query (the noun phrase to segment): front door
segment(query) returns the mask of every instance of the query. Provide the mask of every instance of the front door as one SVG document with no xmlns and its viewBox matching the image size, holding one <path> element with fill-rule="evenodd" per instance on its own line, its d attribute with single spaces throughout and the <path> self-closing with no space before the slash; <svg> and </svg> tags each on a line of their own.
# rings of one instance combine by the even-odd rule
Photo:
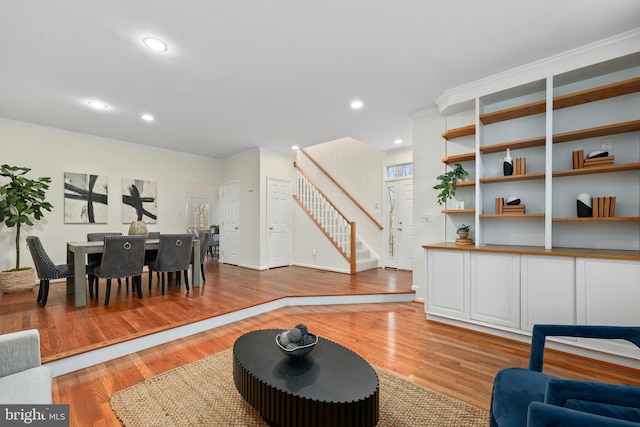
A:
<svg viewBox="0 0 640 427">
<path fill-rule="evenodd" d="M 223 184 L 221 188 L 221 215 L 220 238 L 220 262 L 239 266 L 240 227 L 239 218 L 239 182 L 232 182 L 234 183 Z"/>
<path fill-rule="evenodd" d="M 289 266 L 291 263 L 291 237 L 290 233 L 291 227 L 291 185 L 290 181 L 272 178 L 267 178 L 268 197 L 267 204 L 267 224 L 268 228 L 267 232 L 268 240 L 267 244 L 268 252 L 268 267 L 272 268 L 284 266 Z"/>
<path fill-rule="evenodd" d="M 388 267 L 409 270 L 413 269 L 413 179 L 402 179 L 387 182 L 385 186 L 386 190 L 386 232 L 385 266 Z"/>
</svg>

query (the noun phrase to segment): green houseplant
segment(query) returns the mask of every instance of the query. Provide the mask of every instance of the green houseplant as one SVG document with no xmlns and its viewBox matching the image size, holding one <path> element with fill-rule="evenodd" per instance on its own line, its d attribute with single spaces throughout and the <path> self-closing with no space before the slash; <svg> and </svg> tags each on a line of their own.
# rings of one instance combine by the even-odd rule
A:
<svg viewBox="0 0 640 427">
<path fill-rule="evenodd" d="M 50 211 L 54 207 L 45 200 L 45 193 L 51 181 L 50 177 L 42 177 L 34 180 L 24 176 L 32 169 L 24 167 L 3 164 L 0 168 L 0 176 L 8 178 L 8 182 L 0 186 L 0 219 L 8 228 L 16 227 L 15 245 L 16 257 L 15 268 L 4 272 L 11 274 L 5 280 L 0 280 L 0 289 L 7 292 L 6 288 L 1 282 L 6 281 L 16 282 L 17 278 L 12 277 L 11 273 L 27 272 L 31 282 L 30 290 L 35 284 L 32 268 L 20 268 L 20 234 L 22 225 L 33 226 L 33 222 L 41 219 L 45 211 Z"/>
<path fill-rule="evenodd" d="M 463 180 L 468 176 L 468 172 L 464 169 L 460 163 L 456 163 L 453 169 L 436 177 L 437 181 L 438 179 L 440 183 L 433 187 L 434 189 L 441 190 L 437 197 L 438 203 L 441 205 L 445 204 L 447 200 L 452 198 L 455 194 L 457 182 Z"/>
<path fill-rule="evenodd" d="M 462 224 L 458 226 L 456 232 L 459 236 L 461 238 L 467 238 L 469 234 L 470 230 L 470 226 L 469 226 L 465 224 Z"/>
</svg>

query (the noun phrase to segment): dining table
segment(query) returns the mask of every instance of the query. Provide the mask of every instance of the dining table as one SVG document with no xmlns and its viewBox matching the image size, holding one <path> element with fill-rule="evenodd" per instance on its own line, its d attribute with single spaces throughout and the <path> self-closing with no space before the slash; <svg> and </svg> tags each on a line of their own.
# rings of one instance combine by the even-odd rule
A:
<svg viewBox="0 0 640 427">
<path fill-rule="evenodd" d="M 67 278 L 67 295 L 74 294 L 75 300 L 75 307 L 79 307 L 86 306 L 87 302 L 86 275 L 86 254 L 103 253 L 103 241 L 85 241 L 83 242 L 67 242 L 67 263 L 74 265 L 74 276 Z M 191 267 L 192 283 L 192 287 L 199 287 L 201 279 L 200 266 L 200 241 L 194 239 L 192 244 L 193 262 Z M 145 250 L 158 250 L 159 246 L 159 239 L 147 239 L 145 245 Z"/>
</svg>

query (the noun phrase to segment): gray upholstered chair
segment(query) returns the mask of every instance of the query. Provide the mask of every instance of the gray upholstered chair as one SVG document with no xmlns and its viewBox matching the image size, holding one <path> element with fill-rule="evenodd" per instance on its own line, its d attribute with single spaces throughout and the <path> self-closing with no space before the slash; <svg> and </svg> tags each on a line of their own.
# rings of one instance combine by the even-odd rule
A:
<svg viewBox="0 0 640 427">
<path fill-rule="evenodd" d="M 89 290 L 90 298 L 94 298 L 94 288 L 96 299 L 98 296 L 98 278 L 93 274 L 93 270 L 100 265 L 102 258 L 102 253 L 95 253 L 93 254 L 87 254 L 87 267 L 92 272 L 88 274 Z M 103 241 L 105 236 L 112 236 L 123 235 L 119 232 L 102 232 L 98 233 L 87 233 L 87 241 Z M 128 286 L 128 278 L 127 280 L 127 288 Z"/>
<path fill-rule="evenodd" d="M 35 236 L 28 236 L 26 242 L 34 262 L 37 273 L 40 283 L 37 301 L 44 307 L 47 302 L 49 291 L 49 286 L 50 280 L 73 277 L 74 273 L 74 268 L 73 264 L 64 264 L 56 265 L 47 254 L 39 238 Z"/>
<path fill-rule="evenodd" d="M 219 226 L 213 225 L 210 228 L 210 236 L 208 245 L 208 249 L 207 253 L 214 257 L 219 256 Z"/>
<path fill-rule="evenodd" d="M 0 335 L 0 387 L 0 404 L 18 404 L 22 405 L 37 404 L 52 404 L 52 373 L 50 368 L 41 366 L 40 339 L 39 330 L 31 329 Z"/>
<path fill-rule="evenodd" d="M 147 250 L 145 253 L 145 260 L 144 265 L 147 266 L 152 262 L 156 260 L 158 252 L 158 250 L 153 249 L 155 250 Z M 159 232 L 149 232 L 147 238 L 148 239 L 160 239 L 161 233 Z M 159 278 L 159 274 L 158 272 L 158 276 Z M 151 272 L 148 273 L 151 274 Z"/>
<path fill-rule="evenodd" d="M 187 270 L 190 264 L 192 250 L 193 234 L 162 234 L 160 237 L 157 259 L 149 263 L 149 290 L 151 290 L 152 280 L 152 270 L 161 273 L 162 290 L 162 294 L 165 294 L 165 273 L 169 273 L 176 272 L 178 280 L 182 271 Z M 186 281 L 186 288 L 189 289 L 188 281 Z"/>
<path fill-rule="evenodd" d="M 107 279 L 107 286 L 105 300 L 105 306 L 109 303 L 111 287 L 111 280 L 124 277 L 132 277 L 132 289 L 136 289 L 138 297 L 142 298 L 141 283 L 141 275 L 143 270 L 146 236 L 105 236 L 104 240 L 103 255 L 101 265 L 95 268 L 94 273 L 97 277 Z"/>
<path fill-rule="evenodd" d="M 200 263 L 201 275 L 203 282 L 205 282 L 204 263 L 206 259 L 208 244 L 210 236 L 210 232 L 207 229 L 198 231 L 198 239 L 196 239 L 200 241 Z M 188 269 L 184 271 L 185 282 L 189 283 L 188 282 Z M 193 264 L 193 251 L 190 260 L 190 264 Z"/>
</svg>

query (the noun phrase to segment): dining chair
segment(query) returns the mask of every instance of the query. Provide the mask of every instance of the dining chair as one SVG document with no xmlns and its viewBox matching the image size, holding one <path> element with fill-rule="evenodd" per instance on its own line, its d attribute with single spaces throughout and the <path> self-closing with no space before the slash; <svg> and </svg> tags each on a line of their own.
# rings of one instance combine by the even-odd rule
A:
<svg viewBox="0 0 640 427">
<path fill-rule="evenodd" d="M 214 257 L 219 256 L 219 226 L 212 225 L 210 228 L 210 236 L 208 245 L 208 249 L 207 253 Z"/>
<path fill-rule="evenodd" d="M 192 250 L 193 234 L 188 234 L 161 234 L 159 241 L 159 245 L 157 258 L 148 264 L 149 272 L 149 290 L 151 290 L 152 280 L 152 270 L 161 273 L 162 295 L 165 294 L 165 273 L 169 273 L 176 272 L 176 280 L 178 284 L 181 272 L 189 268 Z M 185 284 L 188 291 L 189 289 L 188 279 Z"/>
<path fill-rule="evenodd" d="M 46 252 L 38 236 L 27 236 L 26 242 L 34 262 L 36 270 L 40 283 L 37 299 L 37 303 L 40 303 L 44 307 L 47 303 L 49 291 L 49 286 L 50 280 L 66 278 L 74 276 L 74 264 L 64 264 L 56 265 L 50 258 Z"/>
<path fill-rule="evenodd" d="M 89 288 L 89 292 L 90 298 L 94 298 L 94 288 L 96 299 L 98 296 L 98 292 L 99 288 L 98 279 L 93 273 L 93 270 L 100 265 L 102 258 L 102 253 L 95 253 L 91 254 L 87 254 L 87 265 L 91 272 L 88 276 Z M 87 241 L 103 241 L 105 236 L 117 236 L 123 234 L 119 232 L 102 232 L 98 233 L 87 233 Z M 127 280 L 127 289 L 128 287 L 128 277 Z"/>
<path fill-rule="evenodd" d="M 207 244 L 209 241 L 210 233 L 207 229 L 198 231 L 198 239 L 196 239 L 200 241 L 200 264 L 201 276 L 204 283 L 205 281 L 204 264 L 206 257 L 208 245 Z M 184 271 L 184 275 L 185 281 L 188 285 L 188 269 Z M 193 264 L 193 250 L 190 259 L 190 264 Z"/>
<path fill-rule="evenodd" d="M 640 327 L 575 325 L 534 325 L 532 339 L 529 368 L 507 368 L 498 372 L 494 381 L 490 410 L 490 427 L 549 426 L 605 426 L 630 425 L 639 426 L 640 420 L 640 387 L 624 385 L 562 379 L 543 372 L 545 339 L 549 336 L 583 338 L 614 339 L 628 340 L 640 348 Z"/>
<path fill-rule="evenodd" d="M 146 237 L 141 235 L 131 236 L 127 235 L 125 236 L 105 236 L 104 241 L 102 261 L 100 265 L 94 269 L 94 273 L 97 277 L 107 279 L 107 286 L 105 300 L 105 305 L 109 304 L 111 285 L 111 280 L 124 277 L 132 277 L 132 289 L 136 290 L 139 298 L 142 298 L 141 283 L 141 277 L 143 269 Z"/>
</svg>

